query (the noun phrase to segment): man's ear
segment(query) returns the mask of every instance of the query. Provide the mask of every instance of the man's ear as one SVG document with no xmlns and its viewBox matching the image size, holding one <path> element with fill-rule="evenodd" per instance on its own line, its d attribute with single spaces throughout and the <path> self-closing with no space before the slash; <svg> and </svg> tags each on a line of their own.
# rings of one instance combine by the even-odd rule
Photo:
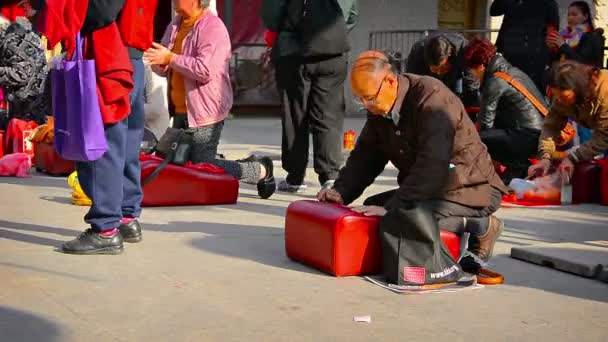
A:
<svg viewBox="0 0 608 342">
<path fill-rule="evenodd" d="M 387 76 L 386 80 L 391 86 L 392 87 L 396 87 L 398 83 L 398 80 L 395 74 L 391 73 L 391 74 Z"/>
</svg>

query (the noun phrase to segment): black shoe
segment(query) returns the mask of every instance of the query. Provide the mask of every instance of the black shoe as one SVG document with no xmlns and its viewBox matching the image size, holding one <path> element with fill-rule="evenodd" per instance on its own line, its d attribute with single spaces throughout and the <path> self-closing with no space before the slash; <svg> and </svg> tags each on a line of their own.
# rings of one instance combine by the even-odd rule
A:
<svg viewBox="0 0 608 342">
<path fill-rule="evenodd" d="M 263 157 L 258 160 L 266 170 L 266 174 L 265 178 L 258 181 L 257 186 L 259 196 L 263 199 L 266 199 L 273 195 L 276 189 L 276 185 L 275 180 L 273 174 L 273 164 L 272 160 L 268 157 Z"/>
<path fill-rule="evenodd" d="M 112 236 L 104 236 L 95 231 L 91 227 L 82 233 L 75 239 L 64 243 L 62 247 L 62 252 L 70 254 L 112 254 L 114 255 L 123 253 L 123 239 L 118 230 Z"/>
<path fill-rule="evenodd" d="M 120 224 L 119 228 L 118 228 L 122 237 L 124 242 L 133 243 L 139 243 L 142 239 L 142 230 L 138 220 L 135 219 L 130 222 L 126 224 Z"/>
<path fill-rule="evenodd" d="M 251 154 L 251 155 L 245 158 L 236 160 L 234 161 L 238 162 L 243 163 L 259 161 L 257 156 L 256 156 L 253 154 Z"/>
</svg>

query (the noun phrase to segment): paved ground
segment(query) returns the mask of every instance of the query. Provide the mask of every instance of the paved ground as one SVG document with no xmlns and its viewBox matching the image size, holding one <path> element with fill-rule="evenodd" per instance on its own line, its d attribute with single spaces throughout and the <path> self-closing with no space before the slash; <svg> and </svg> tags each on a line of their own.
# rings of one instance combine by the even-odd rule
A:
<svg viewBox="0 0 608 342">
<path fill-rule="evenodd" d="M 498 215 L 506 220 L 507 229 L 500 241 L 492 267 L 506 275 L 506 284 L 477 291 L 438 295 L 406 296 L 390 293 L 359 278 L 332 278 L 288 260 L 284 254 L 283 229 L 285 208 L 293 200 L 312 197 L 318 188 L 311 169 L 309 192 L 300 196 L 277 195 L 268 200 L 260 200 L 252 187 L 242 186 L 238 205 L 147 209 L 144 213 L 145 234 L 143 244 L 128 245 L 121 256 L 69 256 L 55 250 L 63 241 L 73 238 L 83 227 L 81 219 L 87 209 L 69 205 L 69 192 L 65 180 L 40 176 L 24 180 L 0 177 L 0 341 L 382 341 L 608 341 L 608 284 L 521 262 L 508 257 L 511 247 L 550 242 L 573 242 L 608 239 L 608 207 L 578 206 L 565 209 L 501 209 Z M 266 119 L 252 120 L 238 119 L 227 122 L 222 143 L 227 157 L 241 157 L 250 152 L 280 153 L 280 121 Z M 394 186 L 395 170 L 387 170 L 366 195 L 384 191 Z M 372 315 L 372 324 L 352 322 L 355 315 Z M 347 120 L 347 128 L 360 129 L 362 120 Z"/>
</svg>

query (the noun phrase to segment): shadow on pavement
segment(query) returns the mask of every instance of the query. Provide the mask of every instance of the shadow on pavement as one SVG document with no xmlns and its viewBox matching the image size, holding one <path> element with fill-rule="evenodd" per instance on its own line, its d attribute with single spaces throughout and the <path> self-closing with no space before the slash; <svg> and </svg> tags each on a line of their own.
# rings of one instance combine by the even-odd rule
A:
<svg viewBox="0 0 608 342">
<path fill-rule="evenodd" d="M 0 177 L 0 184 L 22 185 L 31 186 L 53 187 L 69 189 L 66 179 L 66 177 L 60 177 L 42 176 L 35 173 L 32 177 L 28 178 L 4 177 Z"/>
<path fill-rule="evenodd" d="M 75 237 L 79 232 L 62 228 L 58 228 L 39 225 L 22 223 L 0 220 L 0 238 L 10 239 L 11 240 L 46 246 L 59 247 L 64 241 L 57 240 L 14 231 L 14 230 L 18 230 L 26 232 L 39 232 L 55 234 L 70 237 Z"/>
<path fill-rule="evenodd" d="M 12 308 L 4 306 L 0 306 L 0 339 L 3 341 L 20 342 L 19 341 L 29 342 L 33 341 L 52 342 L 61 340 L 61 332 L 58 325 L 46 319 L 36 315 Z"/>
<path fill-rule="evenodd" d="M 42 273 L 68 278 L 84 281 L 91 282 L 97 282 L 97 283 L 102 281 L 102 279 L 94 278 L 63 272 L 58 271 L 54 271 L 37 267 L 19 264 L 8 262 L 0 262 L 0 266 L 7 267 L 29 271 L 34 272 Z"/>
<path fill-rule="evenodd" d="M 72 205 L 72 202 L 70 197 L 56 196 L 41 196 L 40 199 L 51 202 L 62 204 L 67 204 Z"/>
<path fill-rule="evenodd" d="M 608 303 L 608 297 L 607 284 L 595 279 L 591 279 L 575 275 L 539 265 L 511 258 L 510 256 L 502 256 L 491 259 L 493 270 L 500 272 L 505 275 L 505 285 L 530 288 L 566 296 L 590 300 L 599 302 Z"/>
<path fill-rule="evenodd" d="M 179 222 L 165 224 L 145 224 L 145 229 L 149 231 L 166 232 L 190 232 L 206 234 L 210 236 L 195 238 L 191 241 L 192 246 L 203 251 L 225 256 L 253 261 L 264 265 L 318 275 L 323 274 L 315 270 L 290 260 L 285 254 L 284 245 L 284 233 L 283 229 L 259 226 L 198 222 Z"/>
</svg>

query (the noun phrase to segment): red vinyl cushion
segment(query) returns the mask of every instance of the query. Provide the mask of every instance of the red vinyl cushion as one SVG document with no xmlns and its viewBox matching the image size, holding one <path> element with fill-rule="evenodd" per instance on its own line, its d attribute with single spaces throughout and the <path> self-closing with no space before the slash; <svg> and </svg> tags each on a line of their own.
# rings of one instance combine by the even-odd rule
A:
<svg viewBox="0 0 608 342">
<path fill-rule="evenodd" d="M 600 203 L 600 191 L 601 167 L 597 162 L 593 161 L 583 162 L 576 164 L 572 178 L 572 199 L 573 203 Z"/>
<path fill-rule="evenodd" d="M 601 194 L 600 203 L 605 206 L 608 206 L 608 158 L 606 159 L 600 160 L 599 163 L 601 166 L 601 173 L 600 190 Z"/>
<path fill-rule="evenodd" d="M 353 276 L 367 274 L 378 274 L 382 272 L 382 257 L 378 231 L 379 217 L 370 217 L 359 214 L 344 206 L 336 204 L 323 203 L 316 201 L 304 200 L 291 203 L 287 210 L 285 229 L 285 243 L 286 253 L 289 258 L 325 272 L 337 276 Z M 441 230 L 441 239 L 455 259 L 459 257 L 460 247 L 460 239 L 456 234 Z"/>
<path fill-rule="evenodd" d="M 34 143 L 34 165 L 36 169 L 47 174 L 57 176 L 70 175 L 75 169 L 75 165 L 74 161 L 65 160 L 58 154 L 52 144 L 44 143 Z"/>
<path fill-rule="evenodd" d="M 158 176 L 149 183 L 143 187 L 144 197 L 142 202 L 142 206 L 178 206 L 224 204 L 233 204 L 237 201 L 239 186 L 239 181 L 234 177 L 228 174 L 220 173 L 205 172 L 195 167 L 187 167 L 169 164 L 162 171 Z M 153 159 L 140 162 L 142 171 L 141 175 L 143 180 L 155 170 L 162 161 Z"/>
</svg>

